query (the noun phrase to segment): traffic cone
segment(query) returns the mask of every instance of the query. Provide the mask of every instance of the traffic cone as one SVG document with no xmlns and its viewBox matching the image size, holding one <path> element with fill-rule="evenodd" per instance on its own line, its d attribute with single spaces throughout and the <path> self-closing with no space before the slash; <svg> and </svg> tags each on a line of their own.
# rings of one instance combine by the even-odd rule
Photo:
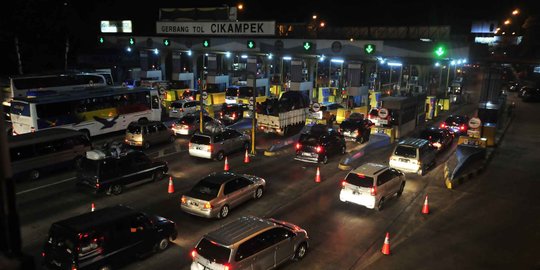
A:
<svg viewBox="0 0 540 270">
<path fill-rule="evenodd" d="M 170 175 L 169 180 L 168 189 L 168 193 L 170 194 L 174 193 L 174 187 L 172 178 Z"/>
<path fill-rule="evenodd" d="M 248 152 L 247 148 L 245 152 L 244 163 L 249 163 L 250 161 L 248 153 Z"/>
<path fill-rule="evenodd" d="M 428 198 L 428 194 L 427 196 L 426 194 L 425 199 L 422 210 L 422 214 L 429 214 Z"/>
<path fill-rule="evenodd" d="M 383 250 L 381 250 L 384 255 L 390 255 L 390 245 L 389 234 L 387 231 L 384 242 L 382 249 Z"/>
<path fill-rule="evenodd" d="M 95 205 L 92 201 L 91 206 L 91 212 L 94 212 L 95 210 Z"/>
<path fill-rule="evenodd" d="M 224 171 L 229 171 L 230 167 L 229 166 L 227 157 L 225 157 L 224 166 Z"/>
<path fill-rule="evenodd" d="M 316 183 L 320 183 L 321 181 L 320 173 L 320 169 L 318 165 L 316 173 L 315 180 Z"/>
</svg>

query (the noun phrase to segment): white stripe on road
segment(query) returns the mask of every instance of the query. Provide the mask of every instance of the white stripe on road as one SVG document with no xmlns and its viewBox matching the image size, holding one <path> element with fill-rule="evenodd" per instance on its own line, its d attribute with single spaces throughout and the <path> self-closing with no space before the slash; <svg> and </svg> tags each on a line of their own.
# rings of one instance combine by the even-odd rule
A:
<svg viewBox="0 0 540 270">
<path fill-rule="evenodd" d="M 41 189 L 43 189 L 52 186 L 62 183 L 74 180 L 76 179 L 76 177 L 72 177 L 70 178 L 53 183 L 45 185 L 30 189 L 18 192 L 16 195 L 19 195 L 27 193 Z"/>
</svg>

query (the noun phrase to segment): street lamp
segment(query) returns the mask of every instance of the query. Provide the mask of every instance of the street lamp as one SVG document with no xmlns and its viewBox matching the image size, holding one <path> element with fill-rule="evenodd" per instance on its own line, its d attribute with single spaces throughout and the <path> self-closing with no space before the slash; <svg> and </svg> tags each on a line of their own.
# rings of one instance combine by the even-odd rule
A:
<svg viewBox="0 0 540 270">
<path fill-rule="evenodd" d="M 512 11 L 512 15 L 514 15 L 514 16 L 519 14 L 520 10 L 519 12 L 519 9 L 516 9 Z"/>
<path fill-rule="evenodd" d="M 508 19 L 504 21 L 504 24 L 507 25 L 511 24 L 511 20 L 509 19 Z"/>
</svg>

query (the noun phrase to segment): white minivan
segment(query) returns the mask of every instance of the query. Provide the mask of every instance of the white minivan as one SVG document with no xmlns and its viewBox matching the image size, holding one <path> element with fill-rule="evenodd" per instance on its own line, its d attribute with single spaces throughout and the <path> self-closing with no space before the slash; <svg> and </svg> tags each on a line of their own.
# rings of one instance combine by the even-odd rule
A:
<svg viewBox="0 0 540 270">
<path fill-rule="evenodd" d="M 339 195 L 342 202 L 348 202 L 364 206 L 370 209 L 382 210 L 384 202 L 395 194 L 398 198 L 403 192 L 406 180 L 405 176 L 402 172 L 384 165 L 372 163 L 367 163 L 350 171 L 342 182 L 342 188 Z"/>
<path fill-rule="evenodd" d="M 398 143 L 394 149 L 390 158 L 389 163 L 390 167 L 407 172 L 417 173 L 419 175 L 423 175 L 429 167 L 435 164 L 436 148 L 432 147 L 428 140 L 416 138 L 406 138 Z"/>
</svg>

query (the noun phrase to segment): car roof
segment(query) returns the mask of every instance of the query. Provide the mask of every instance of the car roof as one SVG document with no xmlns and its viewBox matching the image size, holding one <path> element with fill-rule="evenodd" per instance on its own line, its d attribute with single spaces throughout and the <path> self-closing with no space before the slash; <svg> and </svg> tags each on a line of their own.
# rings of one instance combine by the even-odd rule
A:
<svg viewBox="0 0 540 270">
<path fill-rule="evenodd" d="M 208 182 L 221 185 L 222 184 L 232 179 L 236 178 L 241 175 L 229 172 L 215 172 L 207 176 L 200 180 L 204 180 Z"/>
<path fill-rule="evenodd" d="M 86 213 L 66 219 L 56 222 L 55 224 L 72 231 L 73 232 L 80 232 L 87 231 L 88 229 L 114 222 L 120 219 L 138 214 L 139 212 L 131 208 L 121 205 L 110 207 L 97 210 L 93 212 Z"/>
<path fill-rule="evenodd" d="M 388 168 L 387 166 L 381 164 L 371 163 L 366 163 L 350 171 L 353 173 L 358 173 L 363 174 L 369 176 L 375 176 L 382 172 Z"/>
<path fill-rule="evenodd" d="M 278 226 L 277 224 L 265 219 L 260 218 L 251 216 L 247 216 L 245 217 L 241 217 L 236 220 L 229 223 L 205 235 L 207 239 L 218 243 L 225 246 L 230 246 L 241 241 L 247 237 L 252 235 L 256 233 L 273 227 Z"/>
</svg>

